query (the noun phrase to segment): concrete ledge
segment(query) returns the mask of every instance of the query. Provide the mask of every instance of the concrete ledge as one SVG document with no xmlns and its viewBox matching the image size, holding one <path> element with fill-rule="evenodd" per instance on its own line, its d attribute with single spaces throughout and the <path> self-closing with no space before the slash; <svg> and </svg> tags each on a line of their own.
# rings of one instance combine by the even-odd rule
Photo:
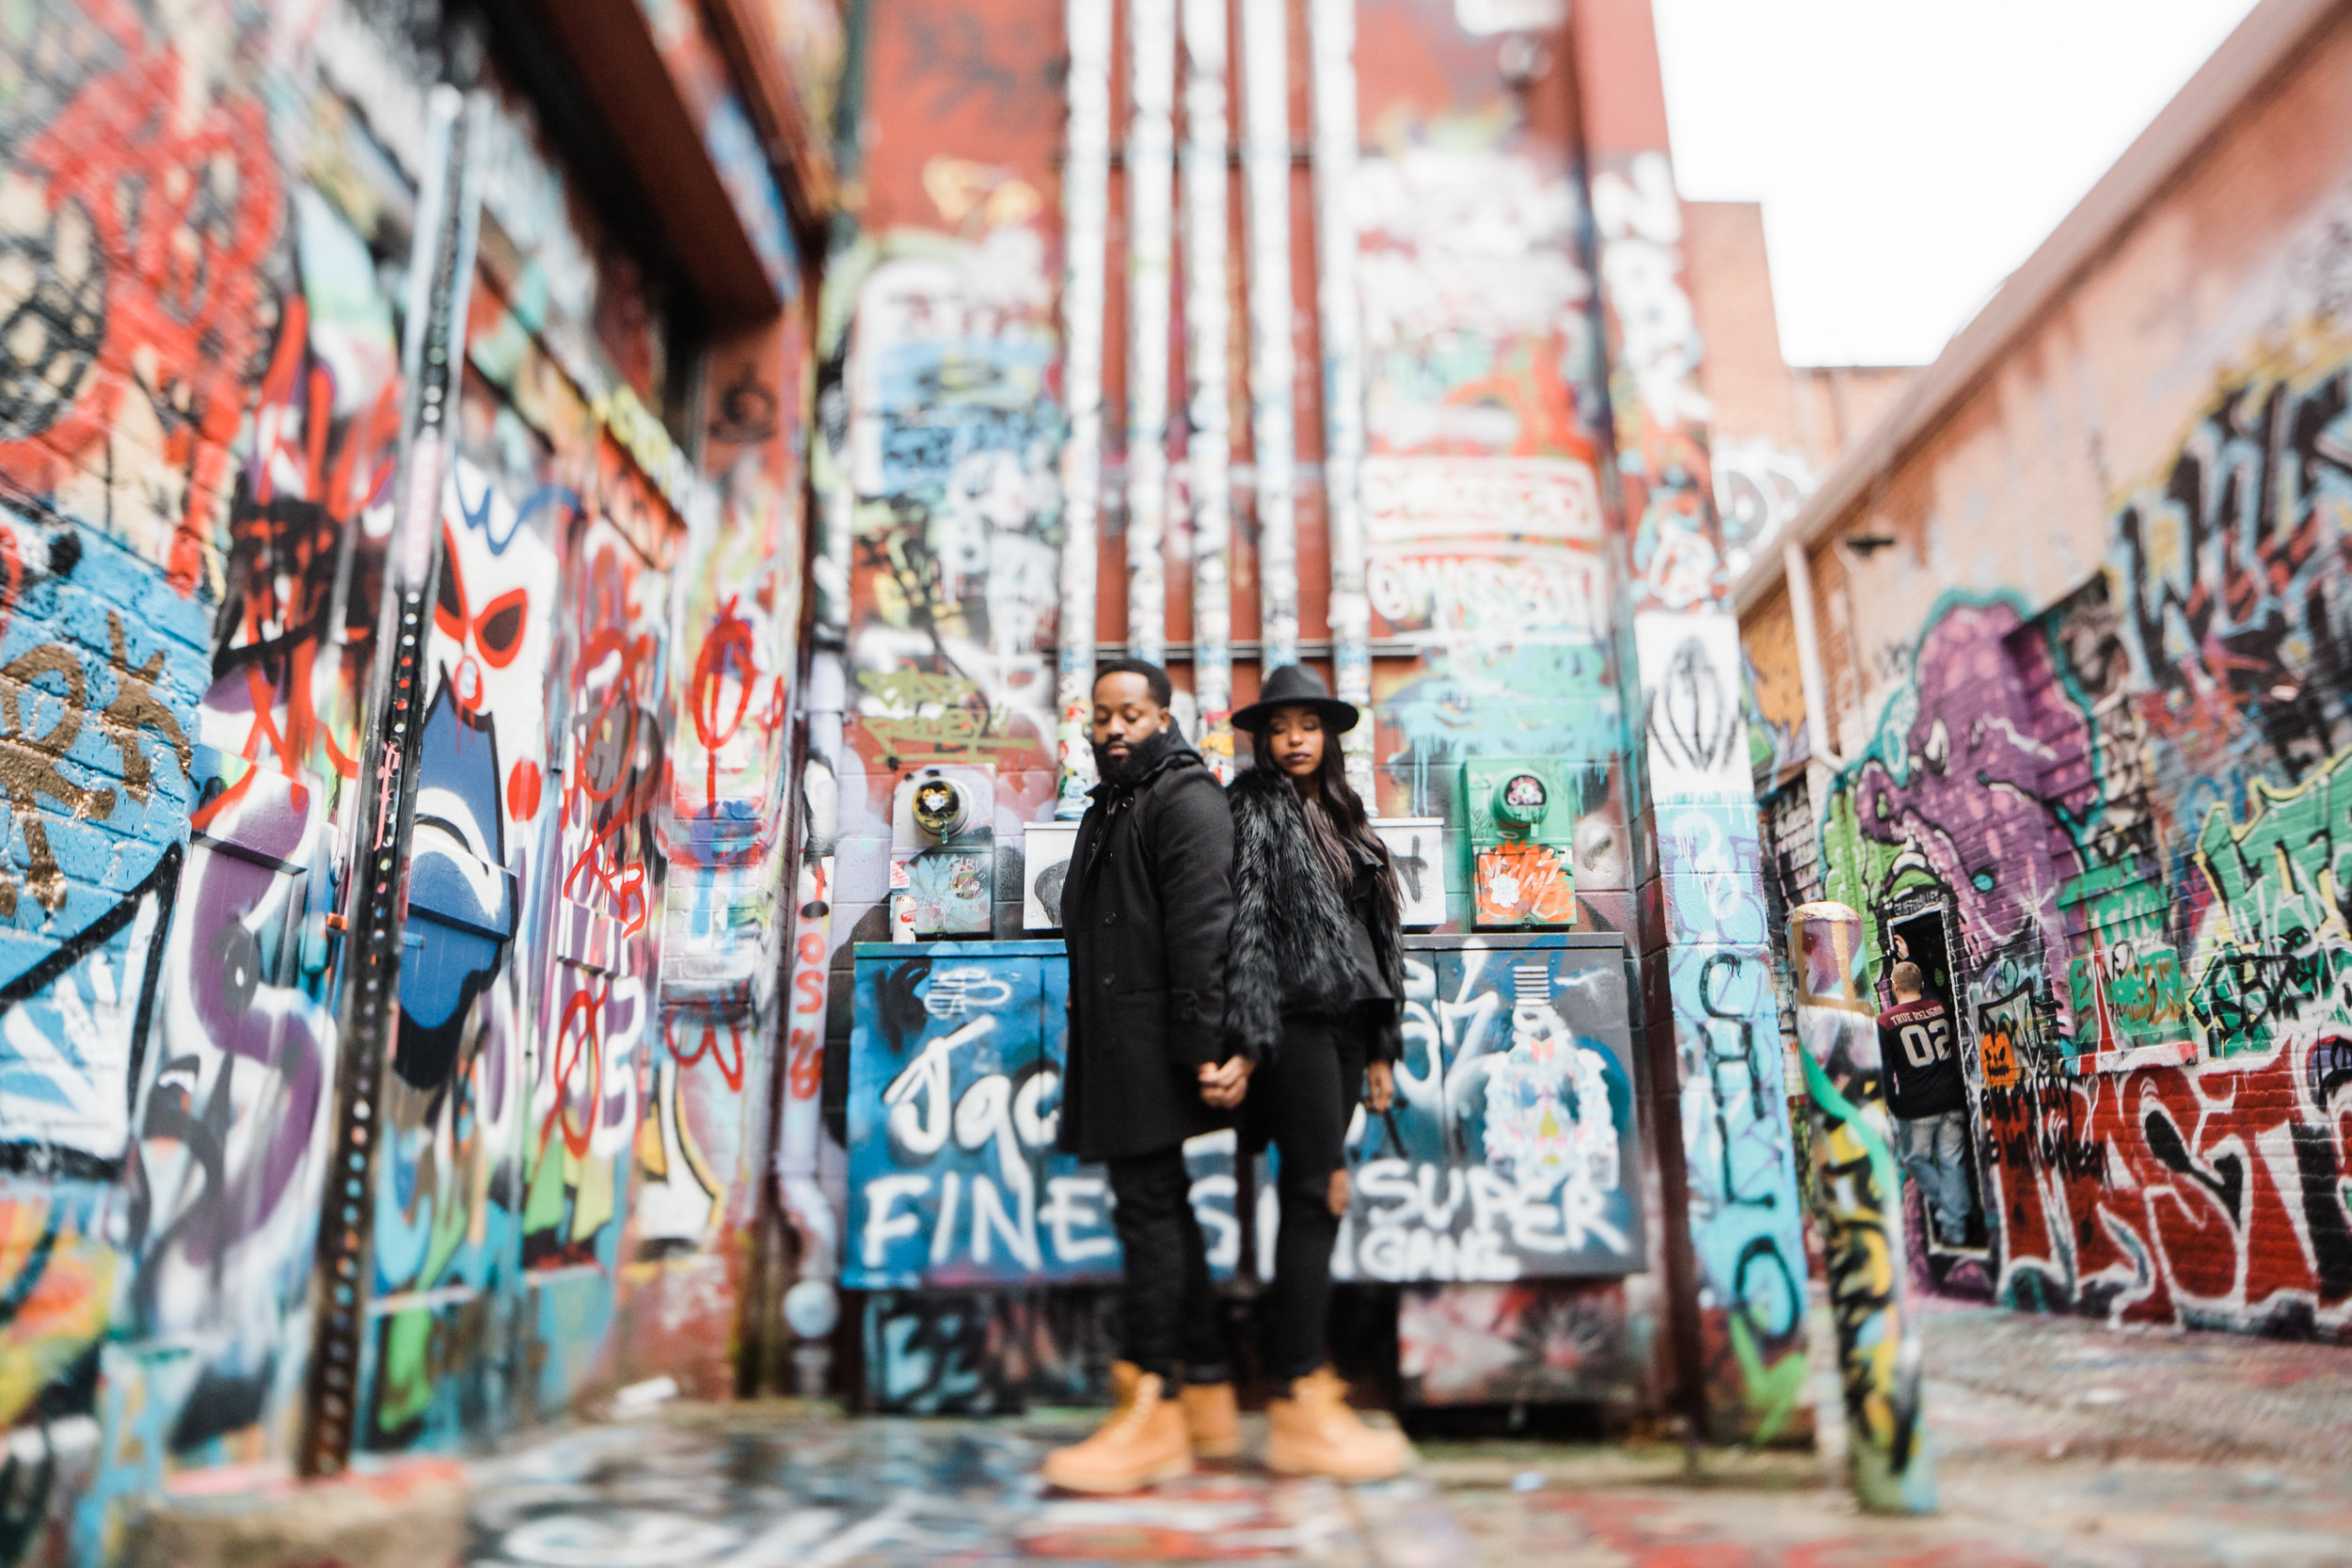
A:
<svg viewBox="0 0 2352 1568">
<path fill-rule="evenodd" d="M 326 1481 L 300 1482 L 277 1473 L 198 1471 L 149 1506 L 134 1527 L 124 1560 L 129 1568 L 456 1568 L 464 1560 L 471 1489 L 463 1465 L 452 1459 L 417 1459 Z"/>
</svg>

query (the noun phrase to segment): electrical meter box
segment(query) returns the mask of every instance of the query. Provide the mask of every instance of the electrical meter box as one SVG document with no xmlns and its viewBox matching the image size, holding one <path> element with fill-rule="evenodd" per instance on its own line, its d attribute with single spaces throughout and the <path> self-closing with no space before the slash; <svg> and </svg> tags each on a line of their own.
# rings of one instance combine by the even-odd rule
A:
<svg viewBox="0 0 2352 1568">
<path fill-rule="evenodd" d="M 992 935 L 994 894 L 994 780 L 993 768 L 964 765 L 919 768 L 899 782 L 894 793 L 892 812 L 893 843 L 889 882 L 889 902 L 893 933 L 908 941 Z"/>
<path fill-rule="evenodd" d="M 1466 794 L 1470 815 L 1474 924 L 1479 929 L 1515 929 L 1567 927 L 1574 924 L 1573 833 L 1580 802 L 1565 765 L 1554 758 L 1480 758 L 1465 764 Z"/>
</svg>

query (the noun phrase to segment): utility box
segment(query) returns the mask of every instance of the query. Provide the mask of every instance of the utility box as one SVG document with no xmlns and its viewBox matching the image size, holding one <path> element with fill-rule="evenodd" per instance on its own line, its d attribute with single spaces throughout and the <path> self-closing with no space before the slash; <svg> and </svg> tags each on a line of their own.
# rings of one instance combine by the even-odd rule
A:
<svg viewBox="0 0 2352 1568">
<path fill-rule="evenodd" d="M 858 943 L 855 948 L 854 1025 L 849 1061 L 849 1204 L 839 1282 L 848 1289 L 1020 1288 L 1117 1280 L 1121 1267 L 1105 1172 L 1058 1149 L 1057 1142 L 1068 1046 L 1068 964 L 1058 940 L 944 944 Z M 1202 1222 L 1213 1277 L 1231 1277 L 1241 1253 L 1232 1132 L 1197 1136 L 1184 1147 L 1193 1207 Z"/>
<path fill-rule="evenodd" d="M 911 940 L 990 936 L 993 929 L 994 889 L 994 779 L 992 768 L 966 766 L 924 767 L 900 781 L 893 795 L 893 845 L 888 884 L 893 932 Z"/>
<path fill-rule="evenodd" d="M 1579 801 L 1563 764 L 1554 758 L 1480 758 L 1465 764 L 1466 795 L 1470 813 L 1473 885 L 1473 923 L 1478 929 L 1523 929 L 1565 927 L 1574 924 L 1573 834 Z"/>
</svg>

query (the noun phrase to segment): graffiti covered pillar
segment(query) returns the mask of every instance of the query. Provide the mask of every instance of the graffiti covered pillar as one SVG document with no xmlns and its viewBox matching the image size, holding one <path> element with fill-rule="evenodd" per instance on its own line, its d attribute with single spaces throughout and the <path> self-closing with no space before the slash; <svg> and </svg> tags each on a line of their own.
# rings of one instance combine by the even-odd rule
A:
<svg viewBox="0 0 2352 1568">
<path fill-rule="evenodd" d="M 1875 1015 L 1856 988 L 1864 952 L 1864 917 L 1842 903 L 1818 902 L 1797 907 L 1788 916 L 1788 952 L 1808 1104 L 1817 1195 L 1848 1421 L 1848 1473 L 1859 1502 L 1871 1513 L 1925 1513 L 1935 1509 L 1934 1468 L 1921 1420 L 1922 1352 L 1916 1318 L 1913 1314 L 1900 1180 L 1883 1096 Z"/>
<path fill-rule="evenodd" d="M 1661 1129 L 1679 1125 L 1682 1159 L 1663 1149 L 1674 1339 L 1686 1401 L 1710 1439 L 1764 1441 L 1805 1431 L 1804 1258 L 1740 701 L 1740 651 L 1709 486 L 1706 402 L 1698 376 L 1702 347 L 1682 277 L 1681 214 L 1668 154 L 1664 103 L 1649 0 L 1593 0 L 1575 8 L 1570 30 L 1594 220 L 1616 457 L 1617 511 L 1630 542 L 1629 678 L 1638 673 L 1642 805 L 1635 830 L 1645 1028 Z"/>
</svg>

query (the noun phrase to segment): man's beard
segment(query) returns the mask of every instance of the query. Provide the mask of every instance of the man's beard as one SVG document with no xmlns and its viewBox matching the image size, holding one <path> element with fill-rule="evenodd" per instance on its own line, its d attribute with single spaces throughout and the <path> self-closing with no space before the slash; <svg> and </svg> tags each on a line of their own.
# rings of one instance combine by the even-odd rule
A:
<svg viewBox="0 0 2352 1568">
<path fill-rule="evenodd" d="M 1098 743 L 1092 748 L 1099 778 L 1116 787 L 1128 787 L 1140 781 L 1146 772 L 1172 747 L 1184 743 L 1172 728 L 1163 728 L 1139 741 L 1131 743 L 1123 757 L 1115 757 L 1106 746 Z"/>
</svg>

